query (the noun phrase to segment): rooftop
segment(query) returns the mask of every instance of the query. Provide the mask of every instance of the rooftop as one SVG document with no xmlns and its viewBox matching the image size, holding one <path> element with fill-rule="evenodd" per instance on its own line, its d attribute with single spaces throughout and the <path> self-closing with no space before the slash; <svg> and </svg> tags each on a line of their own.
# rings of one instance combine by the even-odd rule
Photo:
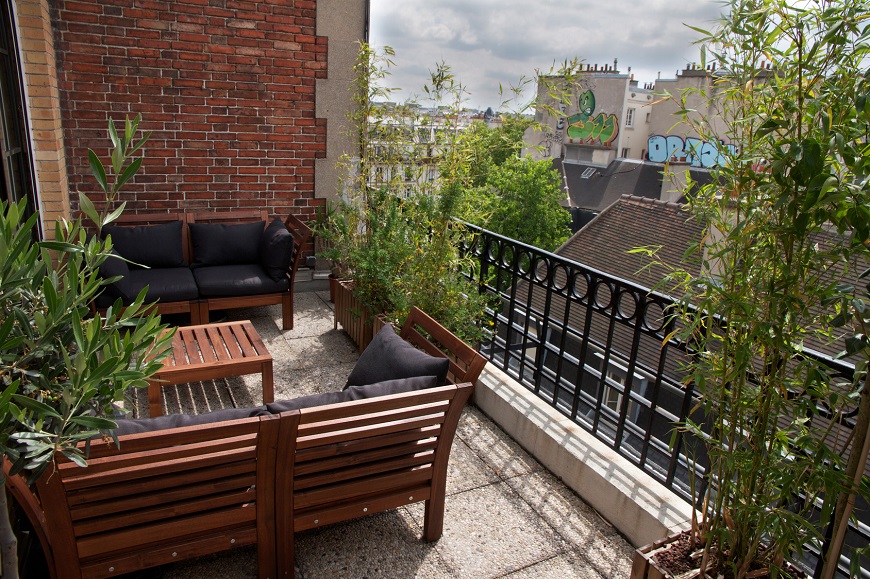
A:
<svg viewBox="0 0 870 579">
<path fill-rule="evenodd" d="M 452 449 L 448 474 L 444 533 L 440 540 L 432 544 L 421 541 L 423 517 L 422 503 L 368 517 L 296 534 L 297 578 L 308 579 L 343 577 L 459 577 L 468 578 L 513 577 L 570 577 L 595 578 L 628 577 L 634 549 L 612 526 L 524 450 L 478 409 L 469 405 L 463 414 Z M 295 296 L 295 328 L 291 331 L 280 330 L 280 306 L 228 311 L 229 319 L 250 319 L 274 357 L 275 397 L 280 399 L 341 389 L 358 356 L 355 346 L 341 329 L 335 329 L 328 292 L 303 292 Z M 228 407 L 262 404 L 260 375 L 253 375 L 163 388 L 164 413 L 205 412 Z M 256 549 L 242 548 L 234 551 L 162 567 L 150 576 L 168 579 L 257 577 Z M 135 416 L 147 415 L 147 392 L 138 389 L 127 402 Z"/>
</svg>

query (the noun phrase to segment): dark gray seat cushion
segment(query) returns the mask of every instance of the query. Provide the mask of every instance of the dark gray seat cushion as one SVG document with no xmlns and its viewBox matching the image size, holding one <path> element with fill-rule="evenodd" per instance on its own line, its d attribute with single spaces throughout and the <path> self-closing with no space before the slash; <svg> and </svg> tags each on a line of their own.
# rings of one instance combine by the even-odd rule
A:
<svg viewBox="0 0 870 579">
<path fill-rule="evenodd" d="M 116 435 L 132 434 L 162 430 L 173 428 L 207 424 L 259 416 L 269 415 L 265 405 L 252 408 L 236 408 L 224 409 L 208 413 L 195 415 L 181 414 L 171 414 L 153 418 L 133 419 L 125 419 L 117 420 L 118 428 L 114 431 Z"/>
<path fill-rule="evenodd" d="M 247 223 L 193 223 L 189 224 L 193 253 L 191 266 L 195 268 L 213 266 L 259 263 L 259 251 L 261 238 L 264 231 L 265 221 Z"/>
<path fill-rule="evenodd" d="M 277 281 L 270 278 L 258 263 L 243 265 L 228 265 L 196 268 L 193 272 L 201 297 L 224 297 L 252 295 L 283 292 L 289 289 L 289 280 L 285 277 Z"/>
<path fill-rule="evenodd" d="M 436 376 L 422 376 L 418 377 L 387 381 L 361 386 L 353 386 L 341 391 L 305 396 L 289 400 L 280 400 L 267 404 L 266 408 L 273 414 L 291 410 L 314 407 L 324 405 L 371 398 L 406 392 L 414 391 L 437 386 L 438 381 Z"/>
<path fill-rule="evenodd" d="M 117 297 L 121 298 L 125 305 L 129 305 L 143 288 L 148 286 L 145 303 L 158 301 L 163 302 L 190 301 L 198 298 L 199 293 L 196 281 L 190 269 L 186 267 L 177 268 L 131 269 L 122 279 L 112 284 L 112 289 L 101 294 L 96 301 L 98 307 L 108 307 Z"/>
<path fill-rule="evenodd" d="M 157 225 L 149 225 L 130 227 L 107 225 L 102 228 L 102 236 L 111 235 L 113 246 L 118 253 L 135 264 L 155 268 L 171 268 L 185 266 L 182 244 L 182 221 L 179 220 Z"/>
<path fill-rule="evenodd" d="M 392 327 L 388 324 L 378 332 L 360 357 L 350 375 L 345 387 L 368 384 L 418 376 L 436 376 L 439 384 L 445 384 L 450 361 L 445 357 L 434 357 L 416 348 L 396 334 Z"/>
</svg>

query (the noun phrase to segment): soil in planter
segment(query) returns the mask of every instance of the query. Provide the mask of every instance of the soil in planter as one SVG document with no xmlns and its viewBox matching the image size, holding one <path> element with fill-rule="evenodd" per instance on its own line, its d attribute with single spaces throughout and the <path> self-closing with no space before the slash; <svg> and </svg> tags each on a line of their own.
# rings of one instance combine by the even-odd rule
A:
<svg viewBox="0 0 870 579">
<path fill-rule="evenodd" d="M 692 553 L 698 551 L 701 547 L 700 543 L 692 539 L 690 533 L 686 531 L 680 534 L 677 538 L 665 548 L 655 553 L 652 559 L 658 567 L 668 572 L 673 577 L 679 577 L 697 569 L 701 560 L 697 557 L 692 557 Z M 779 577 L 785 579 L 806 579 L 808 575 L 790 566 L 783 570 Z M 753 575 L 753 571 L 760 570 L 761 566 L 755 566 L 750 569 L 750 575 L 757 579 L 768 579 L 770 574 Z M 725 579 L 734 579 L 729 570 L 723 574 Z M 707 576 L 718 577 L 719 573 L 713 571 Z"/>
<path fill-rule="evenodd" d="M 688 532 L 683 532 L 666 548 L 656 553 L 652 559 L 660 568 L 666 570 L 673 576 L 678 576 L 698 568 L 698 562 L 690 556 L 701 546 L 693 540 Z"/>
</svg>

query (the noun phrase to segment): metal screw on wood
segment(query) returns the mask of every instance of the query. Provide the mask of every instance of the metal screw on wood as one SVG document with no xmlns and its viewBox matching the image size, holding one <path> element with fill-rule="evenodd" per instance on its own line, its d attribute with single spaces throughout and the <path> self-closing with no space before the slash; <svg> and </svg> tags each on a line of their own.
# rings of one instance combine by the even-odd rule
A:
<svg viewBox="0 0 870 579">
<path fill-rule="evenodd" d="M 172 555 L 172 557 L 177 557 L 177 552 L 173 552 Z"/>
<path fill-rule="evenodd" d="M 115 568 L 113 567 L 109 567 L 108 571 L 111 573 L 112 572 L 114 572 Z"/>
<path fill-rule="evenodd" d="M 236 538 L 235 540 L 234 538 L 230 540 L 230 543 L 233 544 L 236 542 Z"/>
<path fill-rule="evenodd" d="M 367 512 L 368 509 L 367 508 L 363 508 L 363 512 Z"/>
<path fill-rule="evenodd" d="M 316 518 L 314 521 L 314 524 L 318 524 L 319 522 L 318 518 L 317 520 Z"/>
<path fill-rule="evenodd" d="M 409 496 L 409 500 L 408 498 L 409 501 L 413 500 L 413 496 Z"/>
</svg>

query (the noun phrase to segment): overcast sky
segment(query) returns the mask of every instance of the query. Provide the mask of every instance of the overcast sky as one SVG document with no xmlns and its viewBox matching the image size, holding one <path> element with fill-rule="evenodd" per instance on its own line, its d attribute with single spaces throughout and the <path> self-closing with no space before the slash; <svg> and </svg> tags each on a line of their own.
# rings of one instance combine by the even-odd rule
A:
<svg viewBox="0 0 870 579">
<path fill-rule="evenodd" d="M 611 65 L 617 58 L 619 71 L 626 74 L 629 68 L 641 84 L 654 81 L 660 72 L 662 78 L 671 78 L 689 63 L 699 61 L 699 48 L 691 43 L 699 36 L 684 23 L 709 29 L 722 10 L 722 4 L 714 0 L 501 0 L 371 0 L 370 43 L 376 47 L 391 46 L 396 52 L 396 63 L 389 84 L 404 89 L 393 100 L 403 100 L 413 95 L 422 95 L 431 70 L 441 61 L 446 62 L 470 93 L 468 106 L 483 109 L 491 105 L 495 110 L 500 103 L 499 86 L 516 85 L 522 76 L 533 77 L 536 69 L 549 70 L 552 65 L 577 56 L 588 64 Z"/>
</svg>

